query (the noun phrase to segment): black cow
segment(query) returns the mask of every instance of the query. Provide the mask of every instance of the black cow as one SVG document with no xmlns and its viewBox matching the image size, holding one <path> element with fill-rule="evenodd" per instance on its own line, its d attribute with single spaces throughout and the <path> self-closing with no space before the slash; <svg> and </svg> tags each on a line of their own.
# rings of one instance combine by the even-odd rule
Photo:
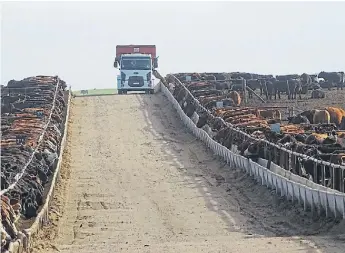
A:
<svg viewBox="0 0 345 253">
<path fill-rule="evenodd" d="M 257 89 L 261 90 L 260 91 L 260 95 L 264 94 L 263 93 L 263 88 L 262 83 L 260 79 L 249 79 L 251 80 L 247 80 L 246 83 L 247 87 L 248 87 L 254 91 Z M 251 99 L 253 95 L 252 92 L 248 92 L 249 99 L 250 97 Z"/>
<path fill-rule="evenodd" d="M 197 108 L 197 103 L 192 97 L 188 95 L 185 102 L 186 105 L 183 105 L 183 108 L 182 108 L 185 113 L 188 117 L 192 117 L 192 116 L 196 110 Z"/>
<path fill-rule="evenodd" d="M 275 99 L 277 98 L 277 94 L 278 94 L 278 98 L 281 99 L 281 93 L 284 92 L 288 95 L 288 99 L 296 99 L 297 97 L 297 92 L 299 95 L 300 100 L 301 98 L 302 86 L 300 81 L 296 79 L 289 79 L 291 80 L 282 81 L 278 80 L 274 82 L 274 91 Z"/>
<path fill-rule="evenodd" d="M 275 94 L 275 87 L 273 81 L 274 83 L 274 79 L 270 79 L 272 80 L 267 80 L 263 81 L 263 91 L 265 95 L 267 100 L 272 100 L 272 95 Z"/>
<path fill-rule="evenodd" d="M 207 96 L 211 95 L 218 96 L 223 95 L 223 92 L 219 90 L 215 89 L 208 89 L 206 90 L 207 89 L 203 90 L 192 91 L 192 94 L 196 97 L 203 96 Z"/>
<path fill-rule="evenodd" d="M 231 77 L 231 78 L 236 79 L 242 79 L 242 78 L 247 80 L 252 79 L 254 78 L 252 73 L 240 72 L 232 72 L 230 73 Z"/>
<path fill-rule="evenodd" d="M 307 117 L 300 114 L 298 114 L 298 115 L 290 117 L 287 118 L 289 123 L 294 124 L 310 124 L 310 122 L 308 118 Z"/>
<path fill-rule="evenodd" d="M 305 73 L 303 73 L 300 78 L 301 80 L 302 85 L 305 86 L 309 86 L 313 81 L 310 75 L 309 75 Z"/>
<path fill-rule="evenodd" d="M 323 78 L 326 82 L 330 84 L 329 88 L 334 85 L 339 89 L 343 90 L 344 82 L 344 72 L 329 72 L 321 71 L 318 76 L 319 78 Z"/>
<path fill-rule="evenodd" d="M 196 125 L 198 128 L 202 128 L 204 126 L 209 122 L 212 117 L 212 115 L 207 111 L 203 111 L 199 112 L 199 117 L 198 121 Z"/>
<path fill-rule="evenodd" d="M 280 81 L 287 81 L 293 79 L 300 79 L 300 76 L 297 74 L 290 74 L 288 75 L 276 75 L 276 79 Z"/>
<path fill-rule="evenodd" d="M 258 162 L 259 157 L 260 158 L 264 158 L 265 156 L 265 152 L 266 146 L 265 148 L 265 143 L 261 141 L 254 141 L 248 140 L 238 145 L 238 147 L 237 147 L 240 152 L 241 155 L 250 159 L 255 162 Z"/>
<path fill-rule="evenodd" d="M 217 80 L 214 84 L 215 88 L 218 90 L 226 90 L 231 88 L 231 84 L 228 82 L 217 82 Z"/>
</svg>

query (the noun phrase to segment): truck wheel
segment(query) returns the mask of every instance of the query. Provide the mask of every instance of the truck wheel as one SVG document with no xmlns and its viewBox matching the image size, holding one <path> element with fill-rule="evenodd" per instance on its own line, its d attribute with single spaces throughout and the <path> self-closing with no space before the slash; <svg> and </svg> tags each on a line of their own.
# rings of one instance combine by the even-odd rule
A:
<svg viewBox="0 0 345 253">
<path fill-rule="evenodd" d="M 122 90 L 118 90 L 118 94 L 122 94 Z"/>
<path fill-rule="evenodd" d="M 127 94 L 127 90 L 123 90 L 122 93 L 123 94 Z"/>
<path fill-rule="evenodd" d="M 151 89 L 150 92 L 150 94 L 154 94 L 154 89 Z"/>
<path fill-rule="evenodd" d="M 145 90 L 145 94 L 150 94 L 150 90 Z"/>
</svg>

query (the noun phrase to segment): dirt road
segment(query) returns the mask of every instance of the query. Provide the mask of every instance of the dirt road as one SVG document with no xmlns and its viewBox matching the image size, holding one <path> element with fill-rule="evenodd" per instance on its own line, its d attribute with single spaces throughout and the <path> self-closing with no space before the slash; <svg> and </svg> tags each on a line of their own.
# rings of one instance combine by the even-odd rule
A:
<svg viewBox="0 0 345 253">
<path fill-rule="evenodd" d="M 54 201 L 55 205 L 51 214 L 52 224 L 42 232 L 33 252 L 91 253 L 130 252 L 266 252 L 279 253 L 288 252 L 324 252 L 304 235 L 313 232 L 322 232 L 329 229 L 331 225 L 322 220 L 313 223 L 310 217 L 300 215 L 300 210 L 282 201 L 264 187 L 255 184 L 253 180 L 238 170 L 232 170 L 205 148 L 202 143 L 188 133 L 173 110 L 162 94 L 142 95 L 131 95 L 77 98 L 73 101 L 67 151 L 67 161 L 62 171 L 62 178 Z M 342 245 L 328 243 L 329 237 L 324 237 L 321 247 L 333 250 L 328 252 L 342 252 Z"/>
</svg>

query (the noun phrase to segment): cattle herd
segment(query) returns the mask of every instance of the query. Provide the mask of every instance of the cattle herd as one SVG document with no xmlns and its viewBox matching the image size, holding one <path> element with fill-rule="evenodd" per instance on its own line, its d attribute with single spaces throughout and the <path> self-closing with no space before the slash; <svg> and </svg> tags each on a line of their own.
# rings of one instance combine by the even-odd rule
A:
<svg viewBox="0 0 345 253">
<path fill-rule="evenodd" d="M 326 89 L 344 90 L 344 72 L 321 72 L 317 75 L 293 75 L 277 76 L 235 72 L 231 73 L 188 73 L 170 74 L 164 79 L 155 70 L 154 75 L 162 81 L 172 93 L 188 117 L 192 119 L 196 126 L 205 130 L 212 138 L 228 148 L 254 160 L 261 158 L 268 159 L 268 169 L 272 162 L 302 177 L 306 177 L 314 182 L 339 191 L 344 192 L 345 172 L 345 126 L 345 108 L 328 107 L 304 111 L 296 115 L 292 113 L 284 119 L 281 107 L 253 107 L 243 106 L 244 100 L 251 99 L 254 95 L 262 101 L 280 98 L 285 95 L 290 99 L 301 98 L 301 94 L 307 94 L 311 89 L 311 98 L 324 98 Z M 66 116 L 68 94 L 65 82 L 57 77 L 45 76 L 35 76 L 18 81 L 12 80 L 5 86 L 1 86 L 1 246 L 2 252 L 6 250 L 10 241 L 16 238 L 19 230 L 16 225 L 19 220 L 27 220 L 35 217 L 43 201 L 50 181 L 57 165 Z M 260 90 L 260 95 L 255 93 Z"/>
<path fill-rule="evenodd" d="M 2 252 L 6 250 L 10 241 L 17 237 L 18 231 L 17 222 L 20 218 L 25 220 L 36 216 L 39 209 L 43 202 L 47 188 L 56 167 L 60 150 L 60 144 L 64 130 L 64 125 L 66 114 L 68 93 L 65 82 L 57 77 L 43 76 L 37 76 L 24 79 L 20 81 L 11 80 L 7 85 L 1 87 L 1 210 L 1 246 Z"/>
<path fill-rule="evenodd" d="M 198 128 L 202 128 L 216 141 L 230 149 L 235 150 L 242 155 L 255 161 L 260 158 L 268 160 L 268 169 L 272 162 L 293 173 L 311 180 L 315 183 L 340 191 L 344 193 L 345 173 L 345 115 L 345 108 L 329 107 L 307 110 L 296 115 L 292 114 L 285 118 L 282 117 L 282 110 L 278 107 L 258 106 L 252 107 L 242 106 L 245 96 L 243 83 L 249 86 L 253 83 L 259 83 L 258 87 L 252 86 L 248 91 L 248 97 L 258 88 L 262 88 L 263 94 L 270 95 L 274 93 L 267 93 L 267 83 L 271 82 L 275 88 L 271 90 L 277 90 L 283 78 L 287 87 L 292 83 L 297 84 L 293 87 L 300 86 L 299 91 L 307 90 L 311 87 L 316 90 L 322 90 L 320 83 L 316 84 L 317 77 L 323 76 L 325 83 L 332 84 L 325 87 L 333 86 L 341 90 L 343 85 L 343 72 L 326 73 L 322 72 L 314 78 L 309 75 L 290 75 L 277 77 L 257 75 L 245 73 L 186 73 L 170 74 L 163 78 L 156 75 L 171 92 L 176 99 L 187 116 L 191 118 Z M 337 80 L 334 76 L 341 77 Z M 291 98 L 296 98 L 291 93 Z M 241 89 L 237 85 L 241 83 Z M 289 92 L 285 90 L 287 97 Z"/>
<path fill-rule="evenodd" d="M 325 98 L 325 93 L 324 89 L 330 90 L 335 87 L 338 90 L 343 90 L 345 83 L 345 77 L 344 72 L 325 72 L 323 71 L 318 74 L 308 74 L 304 73 L 301 75 L 296 74 L 284 75 L 278 75 L 274 77 L 273 75 L 262 75 L 242 72 L 222 73 L 191 73 L 185 81 L 194 80 L 203 80 L 213 84 L 218 90 L 225 89 L 230 89 L 234 91 L 238 91 L 243 90 L 244 82 L 250 99 L 257 89 L 260 91 L 260 95 L 265 97 L 268 100 L 277 99 L 277 95 L 280 100 L 282 93 L 287 95 L 288 99 L 297 99 L 297 95 L 301 100 L 301 94 L 306 94 L 308 90 L 312 90 L 311 94 L 311 98 Z"/>
</svg>

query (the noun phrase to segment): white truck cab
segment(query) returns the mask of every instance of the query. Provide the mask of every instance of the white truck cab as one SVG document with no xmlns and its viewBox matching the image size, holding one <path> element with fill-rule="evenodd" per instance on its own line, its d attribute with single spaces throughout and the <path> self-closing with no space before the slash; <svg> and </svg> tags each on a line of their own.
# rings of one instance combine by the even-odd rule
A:
<svg viewBox="0 0 345 253">
<path fill-rule="evenodd" d="M 155 80 L 152 71 L 158 66 L 157 62 L 157 58 L 155 58 L 155 45 L 152 51 L 152 47 L 148 46 L 121 46 L 117 49 L 117 56 L 114 63 L 114 67 L 119 69 L 120 74 L 117 77 L 117 84 L 118 94 L 125 94 L 129 91 L 144 91 L 149 94 L 154 92 Z M 139 52 L 143 50 L 143 53 Z M 131 52 L 127 51 L 134 50 Z"/>
</svg>

